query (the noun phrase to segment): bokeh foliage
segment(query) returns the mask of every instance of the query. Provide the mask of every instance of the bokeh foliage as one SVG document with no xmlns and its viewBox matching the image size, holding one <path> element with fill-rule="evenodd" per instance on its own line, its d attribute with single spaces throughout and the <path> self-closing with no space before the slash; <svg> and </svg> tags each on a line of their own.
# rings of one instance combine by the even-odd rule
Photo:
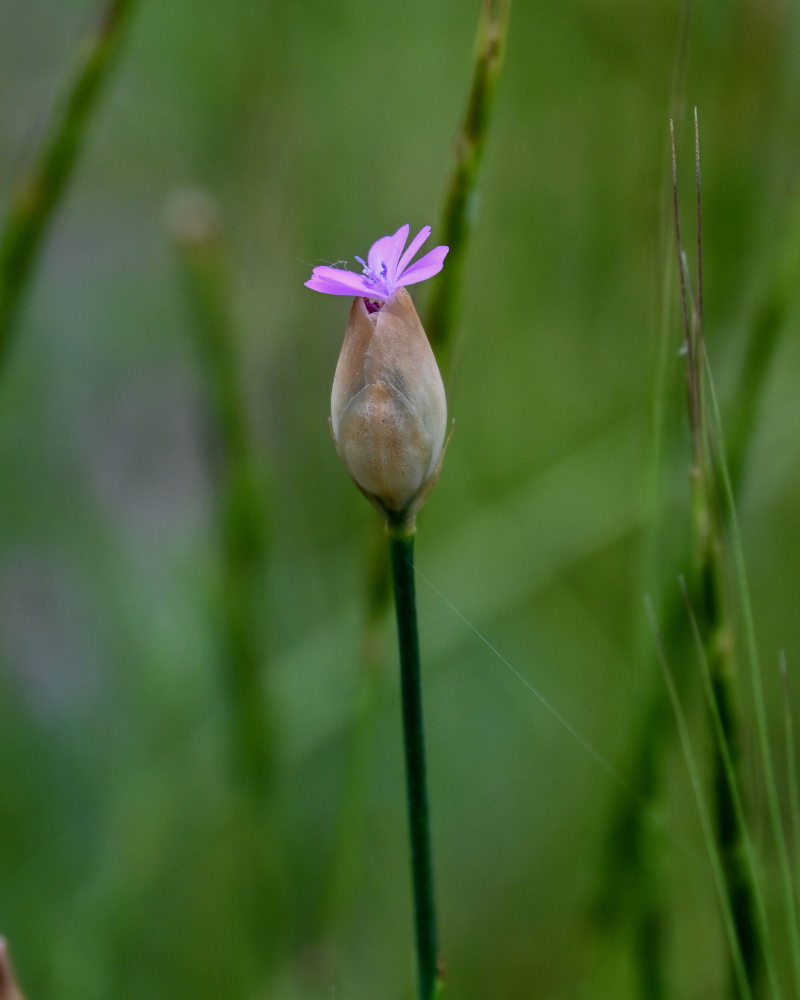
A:
<svg viewBox="0 0 800 1000">
<path fill-rule="evenodd" d="M 347 307 L 301 287 L 313 264 L 361 255 L 378 234 L 438 220 L 469 81 L 477 4 L 449 2 L 265 4 L 143 0 L 24 304 L 0 395 L 0 920 L 30 998 L 226 997 L 410 997 L 413 967 L 397 688 L 388 622 L 386 656 L 346 883 L 329 899 L 349 730 L 355 712 L 369 530 L 374 516 L 340 468 L 326 428 L 329 392 Z M 440 483 L 420 518 L 417 558 L 441 932 L 453 997 L 635 996 L 627 935 L 601 935 L 590 916 L 616 784 L 452 610 L 449 601 L 625 776 L 636 770 L 629 754 L 640 711 L 660 679 L 648 656 L 642 596 L 674 588 L 689 534 L 685 433 L 677 319 L 668 320 L 665 456 L 656 503 L 649 499 L 655 367 L 665 308 L 672 308 L 667 118 L 676 115 L 679 145 L 691 153 L 690 107 L 698 105 L 703 139 L 706 340 L 730 421 L 737 415 L 737 370 L 762 297 L 781 262 L 800 191 L 800 16 L 791 2 L 694 3 L 685 27 L 678 3 L 516 5 L 484 168 L 457 340 L 447 378 L 456 428 Z M 218 200 L 231 262 L 233 314 L 249 412 L 268 493 L 269 569 L 263 586 L 264 690 L 274 709 L 276 760 L 270 822 L 258 826 L 238 800 L 218 658 L 217 538 L 205 386 L 165 205 L 176 192 L 200 185 Z M 777 751 L 783 707 L 776 655 L 785 649 L 795 699 L 800 477 L 800 294 L 790 301 L 759 408 L 739 505 Z M 668 980 L 674 997 L 726 995 L 724 949 L 686 771 L 675 745 L 664 747 L 669 778 L 657 841 L 668 919 Z M 4 0 L 0 16 L 0 189 L 6 192 L 33 152 L 93 4 Z M 699 685 L 686 696 L 701 746 L 705 729 Z M 260 864 L 269 875 L 271 897 L 253 899 Z M 655 531 L 657 564 L 647 573 L 641 550 Z M 778 895 L 768 849 L 763 871 L 770 899 Z M 690 192 L 692 155 L 686 155 L 680 182 Z"/>
</svg>

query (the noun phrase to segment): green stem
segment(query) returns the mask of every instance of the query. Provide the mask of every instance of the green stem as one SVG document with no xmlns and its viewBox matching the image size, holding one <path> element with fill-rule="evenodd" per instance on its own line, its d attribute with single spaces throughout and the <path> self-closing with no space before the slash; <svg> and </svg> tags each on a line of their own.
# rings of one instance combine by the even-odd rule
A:
<svg viewBox="0 0 800 1000">
<path fill-rule="evenodd" d="M 478 26 L 472 82 L 464 120 L 456 141 L 456 160 L 448 187 L 443 213 L 441 240 L 450 247 L 447 265 L 437 279 L 427 315 L 426 330 L 429 339 L 443 365 L 443 352 L 449 347 L 461 297 L 461 290 L 471 227 L 476 215 L 476 191 L 497 83 L 502 66 L 511 4 L 510 0 L 483 0 Z"/>
<path fill-rule="evenodd" d="M 725 554 L 724 515 L 714 474 L 705 398 L 703 318 L 701 187 L 699 127 L 695 108 L 696 234 L 696 294 L 692 293 L 680 232 L 675 137 L 670 121 L 673 175 L 673 201 L 677 256 L 683 317 L 689 423 L 692 445 L 691 488 L 694 528 L 694 546 L 697 572 L 696 589 L 700 596 L 698 627 L 709 669 L 711 689 L 722 737 L 715 743 L 713 751 L 714 779 L 715 832 L 739 949 L 734 957 L 733 980 L 739 996 L 743 996 L 742 967 L 750 989 L 756 984 L 762 960 L 751 873 L 746 863 L 746 833 L 736 808 L 736 789 L 741 786 L 741 742 L 731 608 L 725 586 Z"/>
<path fill-rule="evenodd" d="M 110 0 L 101 10 L 92 31 L 82 44 L 76 66 L 65 88 L 64 98 L 42 142 L 34 162 L 18 181 L 12 193 L 6 218 L 0 233 L 0 366 L 7 356 L 13 322 L 45 235 L 70 176 L 98 97 L 107 78 L 126 22 L 135 4 L 135 0 Z"/>
<path fill-rule="evenodd" d="M 733 647 L 733 626 L 730 603 L 724 584 L 724 561 L 722 529 L 717 507 L 708 490 L 698 501 L 698 522 L 695 539 L 700 565 L 695 590 L 700 596 L 698 635 L 708 668 L 711 697 L 713 701 L 712 720 L 720 729 L 713 746 L 713 776 L 715 833 L 743 963 L 749 983 L 755 989 L 759 976 L 762 952 L 767 943 L 762 940 L 756 916 L 754 884 L 755 873 L 747 863 L 747 844 L 742 809 L 737 810 L 737 789 L 742 787 L 741 725 L 738 711 L 737 670 Z M 710 456 L 705 453 L 706 470 L 709 474 Z M 733 977 L 741 996 L 737 969 Z"/>
<path fill-rule="evenodd" d="M 261 802 L 270 787 L 273 761 L 272 720 L 262 681 L 264 667 L 263 618 L 263 581 L 267 556 L 266 499 L 255 457 L 240 376 L 241 367 L 231 308 L 229 269 L 221 224 L 213 200 L 199 192 L 178 195 L 171 204 L 168 219 L 180 254 L 194 321 L 193 326 L 208 397 L 210 450 L 217 507 L 220 557 L 218 594 L 220 646 L 231 713 L 231 739 L 238 776 L 256 804 Z"/>
<path fill-rule="evenodd" d="M 674 714 L 683 751 L 690 777 L 722 913 L 723 922 L 731 952 L 735 989 L 742 1000 L 753 1000 L 753 993 L 750 986 L 727 883 L 722 861 L 715 840 L 712 820 L 706 805 L 698 762 L 692 746 L 689 729 L 671 669 L 667 660 L 662 638 L 651 603 L 646 599 L 646 607 L 655 638 L 657 659 L 662 671 Z"/>
<path fill-rule="evenodd" d="M 787 780 L 789 791 L 789 799 L 791 830 L 791 838 L 795 862 L 793 872 L 794 877 L 792 886 L 795 902 L 795 912 L 797 908 L 798 898 L 797 894 L 798 862 L 800 858 L 800 796 L 798 792 L 798 778 L 796 756 L 796 746 L 791 701 L 788 682 L 785 652 L 780 653 L 780 671 L 783 689 L 784 713 L 784 732 L 787 768 Z"/>
<path fill-rule="evenodd" d="M 203 381 L 209 468 L 216 518 L 216 558 L 212 606 L 212 633 L 225 704 L 229 760 L 233 789 L 230 836 L 233 852 L 241 865 L 242 910 L 253 949 L 267 970 L 283 946 L 285 908 L 289 895 L 275 812 L 274 779 L 274 713 L 269 695 L 265 634 L 264 580 L 266 575 L 268 544 L 266 490 L 256 457 L 241 376 L 242 362 L 234 317 L 227 247 L 215 202 L 201 192 L 178 194 L 169 205 L 167 221 L 179 252 L 193 322 L 191 326 Z"/>
<path fill-rule="evenodd" d="M 731 502 L 739 494 L 757 422 L 759 405 L 792 300 L 797 291 L 800 268 L 800 196 L 796 198 L 782 245 L 770 271 L 771 277 L 750 319 L 745 355 L 730 397 L 735 403 L 727 414 L 726 424 L 732 428 L 726 453 L 731 485 Z M 651 835 L 644 821 L 647 812 L 635 801 L 623 796 L 614 804 L 606 857 L 611 859 L 603 864 L 598 912 L 620 914 L 620 881 L 630 886 L 630 892 L 644 898 L 651 892 L 651 911 L 655 915 L 660 904 L 650 889 L 655 867 L 651 849 L 644 847 L 639 851 L 627 849 L 630 843 L 648 843 Z M 669 713 L 664 710 L 660 690 L 652 693 L 632 743 L 631 764 L 643 778 L 635 784 L 638 793 L 651 799 L 658 795 L 663 781 L 662 751 L 668 740 Z M 664 310 L 654 412 L 654 449 L 652 462 L 656 487 L 663 490 L 661 479 L 663 427 L 668 403 L 665 389 L 670 340 L 671 271 L 666 269 L 663 294 Z M 663 632 L 673 647 L 683 639 L 687 608 L 674 588 L 661 597 Z M 658 564 L 656 527 L 663 522 L 664 510 L 659 507 L 655 487 L 651 504 L 653 512 L 647 577 L 651 588 L 657 588 L 655 568 Z M 638 953 L 648 984 L 658 957 L 641 949 Z M 680 668 L 687 658 L 675 656 L 676 682 L 683 689 L 689 680 L 688 671 Z M 689 581 L 691 606 L 699 607 L 704 603 L 695 578 Z M 727 531 L 730 519 L 726 504 L 719 512 L 721 532 Z M 641 994 L 649 999 L 654 995 L 649 984 Z M 617 837 L 617 830 L 629 831 L 626 838 Z M 682 46 L 687 37 L 684 30 Z"/>
<path fill-rule="evenodd" d="M 796 997 L 800 995 L 800 918 L 795 903 L 786 837 L 783 828 L 777 782 L 770 744 L 763 681 L 741 537 L 735 504 L 734 491 L 727 463 L 719 404 L 707 360 L 704 356 L 713 423 L 719 450 L 718 458 L 731 536 L 734 571 L 743 617 L 744 632 L 750 666 L 758 741 L 760 745 L 766 787 L 767 803 L 781 871 L 781 879 L 788 930 L 790 937 Z"/>
<path fill-rule="evenodd" d="M 443 211 L 441 241 L 450 247 L 447 266 L 437 279 L 427 314 L 427 333 L 443 368 L 450 343 L 460 300 L 479 175 L 490 122 L 493 99 L 503 60 L 511 0 L 482 0 L 475 45 L 471 83 L 465 116 L 455 144 L 455 163 L 447 186 Z M 375 521 L 382 538 L 374 540 L 381 546 L 371 551 L 367 575 L 368 588 L 361 657 L 359 708 L 353 723 L 346 783 L 349 792 L 342 809 L 332 884 L 344 887 L 349 855 L 354 858 L 358 852 L 352 830 L 353 803 L 357 801 L 365 780 L 366 747 L 373 719 L 376 687 L 381 683 L 381 662 L 376 637 L 380 632 L 388 601 L 388 571 L 382 526 Z M 323 925 L 335 908 L 326 903 Z M 338 893 L 340 908 L 343 893 Z"/>
<path fill-rule="evenodd" d="M 744 966 L 748 970 L 755 965 L 753 954 L 760 944 L 763 950 L 772 996 L 780 999 L 781 993 L 768 922 L 765 899 L 760 889 L 756 859 L 751 836 L 748 830 L 740 786 L 738 761 L 731 751 L 740 749 L 729 746 L 726 713 L 729 709 L 724 696 L 715 686 L 699 625 L 690 600 L 685 580 L 680 578 L 681 589 L 699 656 L 703 684 L 713 724 L 719 764 L 715 779 L 715 784 L 725 781 L 731 813 L 728 822 L 731 829 L 735 823 L 741 833 L 743 853 L 735 858 L 739 871 L 736 877 L 742 886 L 745 896 L 752 894 L 754 924 L 752 937 L 743 936 L 740 928 L 739 939 Z M 739 911 L 742 895 L 731 891 L 729 899 L 734 922 L 739 927 L 741 923 Z M 723 852 L 723 866 L 730 862 Z M 728 885 L 732 884 L 730 876 L 726 875 Z"/>
<path fill-rule="evenodd" d="M 493 99 L 502 64 L 511 0 L 482 0 L 477 29 L 470 89 L 465 116 L 455 144 L 455 163 L 447 186 L 443 208 L 441 241 L 450 247 L 447 266 L 437 278 L 427 314 L 427 334 L 438 355 L 440 367 L 444 368 L 460 299 L 478 181 L 484 148 L 489 129 Z M 355 803 L 365 782 L 368 739 L 373 720 L 376 689 L 382 682 L 381 652 L 377 641 L 388 606 L 388 563 L 382 524 L 376 520 L 376 531 L 367 569 L 367 595 L 360 663 L 358 709 L 353 724 L 346 784 Z M 340 874 L 347 870 L 350 861 L 343 854 L 358 857 L 358 846 L 350 828 L 353 809 L 345 798 L 341 822 L 332 884 L 339 884 Z"/>
<path fill-rule="evenodd" d="M 431 1000 L 436 995 L 438 958 L 427 792 L 419 649 L 417 627 L 413 556 L 413 535 L 394 529 L 390 534 L 390 542 L 401 669 L 402 708 L 410 836 L 420 1000 Z"/>
<path fill-rule="evenodd" d="M 353 716 L 348 730 L 333 859 L 319 917 L 320 932 L 326 951 L 337 921 L 345 911 L 352 890 L 361 852 L 360 838 L 375 716 L 385 671 L 383 642 L 385 613 L 390 600 L 389 557 L 385 547 L 385 529 L 380 536 L 371 534 L 367 578 L 364 592 L 366 609 L 362 630 L 358 677 L 358 688 Z"/>
<path fill-rule="evenodd" d="M 728 409 L 726 426 L 730 426 L 726 456 L 735 495 L 739 492 L 768 375 L 794 298 L 797 293 L 800 270 L 800 191 L 798 191 L 787 225 L 785 235 L 770 272 L 770 279 L 755 308 L 751 322 L 744 356 L 739 369 L 735 391 L 730 394 L 736 404 Z"/>
</svg>

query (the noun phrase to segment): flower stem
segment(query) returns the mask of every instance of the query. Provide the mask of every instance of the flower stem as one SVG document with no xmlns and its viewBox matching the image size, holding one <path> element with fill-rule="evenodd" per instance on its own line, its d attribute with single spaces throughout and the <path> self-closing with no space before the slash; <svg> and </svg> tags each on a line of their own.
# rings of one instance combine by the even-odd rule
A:
<svg viewBox="0 0 800 1000">
<path fill-rule="evenodd" d="M 401 670 L 402 707 L 413 885 L 420 1000 L 432 1000 L 438 988 L 438 956 L 428 810 L 419 648 L 417 627 L 413 556 L 413 534 L 390 529 L 390 541 Z"/>
<path fill-rule="evenodd" d="M 426 332 L 444 373 L 461 297 L 464 270 L 469 244 L 483 153 L 489 130 L 494 97 L 502 66 L 508 28 L 511 0 L 481 0 L 473 59 L 473 69 L 464 117 L 455 142 L 455 161 L 446 188 L 442 210 L 441 241 L 450 247 L 447 266 L 436 279 L 426 316 Z M 376 520 L 375 544 L 370 546 L 370 555 L 366 571 L 367 595 L 360 662 L 358 703 L 362 706 L 355 717 L 347 782 L 355 801 L 365 783 L 366 755 L 360 748 L 368 745 L 369 730 L 373 723 L 376 690 L 382 682 L 382 664 L 376 636 L 380 634 L 388 607 L 388 589 L 384 583 L 388 576 L 386 550 L 383 546 L 383 525 Z M 343 820 L 338 840 L 346 851 L 355 856 L 358 852 L 349 829 L 351 810 L 348 803 L 342 809 Z M 339 851 L 336 864 L 343 872 L 348 864 Z"/>
<path fill-rule="evenodd" d="M 75 68 L 65 87 L 63 101 L 43 139 L 34 161 L 15 186 L 0 234 L 0 365 L 7 357 L 12 325 L 45 235 L 70 176 L 98 98 L 112 65 L 124 27 L 137 0 L 109 0 L 100 11 L 92 31 L 82 44 Z"/>
</svg>

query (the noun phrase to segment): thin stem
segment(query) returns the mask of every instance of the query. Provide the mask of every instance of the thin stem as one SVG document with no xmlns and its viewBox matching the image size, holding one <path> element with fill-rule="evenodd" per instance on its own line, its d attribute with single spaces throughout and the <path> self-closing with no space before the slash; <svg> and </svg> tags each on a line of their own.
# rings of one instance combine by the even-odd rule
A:
<svg viewBox="0 0 800 1000">
<path fill-rule="evenodd" d="M 752 874 L 746 863 L 746 834 L 736 807 L 734 790 L 741 785 L 741 729 L 737 704 L 736 671 L 730 603 L 725 585 L 724 517 L 714 479 L 704 400 L 704 350 L 702 326 L 702 263 L 699 132 L 695 109 L 695 163 L 697 243 L 697 293 L 691 300 L 691 313 L 688 306 L 690 295 L 684 275 L 686 264 L 680 233 L 674 127 L 670 120 L 674 216 L 686 353 L 689 421 L 693 454 L 691 485 L 694 515 L 694 543 L 699 611 L 698 622 L 723 739 L 714 744 L 714 793 L 717 846 L 722 864 L 744 967 L 750 983 L 756 983 L 761 959 Z M 735 968 L 733 974 L 741 992 L 740 970 Z M 728 761 L 722 752 L 721 745 L 727 749 Z M 726 762 L 735 777 L 731 781 Z"/>
<path fill-rule="evenodd" d="M 496 88 L 502 65 L 508 26 L 511 0 L 481 0 L 470 89 L 465 116 L 455 143 L 455 163 L 447 186 L 442 215 L 441 241 L 450 247 L 447 266 L 436 280 L 426 319 L 427 334 L 443 369 L 460 302 L 477 186 Z M 358 708 L 353 721 L 346 779 L 347 794 L 343 801 L 331 884 L 340 887 L 339 899 L 343 898 L 350 858 L 358 855 L 358 850 L 352 830 L 354 809 L 364 786 L 369 732 L 373 723 L 376 689 L 382 680 L 381 657 L 377 640 L 388 606 L 388 567 L 382 524 L 375 522 L 381 536 L 375 538 L 366 569 L 367 593 L 360 659 Z M 335 907 L 326 902 L 322 923 L 329 923 Z"/>
<path fill-rule="evenodd" d="M 760 405 L 769 373 L 791 305 L 800 287 L 800 187 L 798 187 L 788 220 L 785 233 L 769 272 L 770 277 L 756 305 L 749 327 L 746 347 L 738 372 L 736 385 L 730 396 L 736 403 L 725 412 L 728 444 L 727 457 L 734 492 L 738 492 L 745 469 Z"/>
<path fill-rule="evenodd" d="M 262 682 L 264 660 L 261 621 L 267 543 L 265 494 L 255 459 L 241 383 L 235 326 L 231 313 L 229 274 L 221 225 L 214 203 L 200 191 L 177 195 L 169 207 L 168 218 L 180 255 L 194 321 L 193 327 L 207 392 L 209 447 L 213 485 L 216 495 L 220 557 L 218 598 L 221 654 L 231 711 L 231 738 L 238 776 L 255 802 L 260 802 L 269 790 L 272 768 L 272 720 Z"/>
<path fill-rule="evenodd" d="M 214 202 L 201 191 L 177 194 L 168 207 L 167 220 L 178 250 L 193 321 L 191 327 L 203 380 L 205 429 L 211 494 L 215 510 L 215 576 L 211 606 L 211 627 L 225 708 L 230 772 L 234 791 L 231 836 L 237 839 L 232 849 L 241 862 L 243 904 L 254 951 L 267 968 L 281 947 L 283 932 L 280 917 L 289 898 L 275 809 L 274 780 L 274 713 L 271 702 L 265 637 L 267 614 L 264 597 L 268 542 L 266 489 L 256 457 L 242 383 L 238 333 L 232 312 L 230 272 L 221 221 Z"/>
<path fill-rule="evenodd" d="M 700 457 L 701 439 L 700 432 L 699 403 L 697 383 L 697 368 L 695 354 L 695 345 L 689 316 L 685 258 L 683 252 L 680 229 L 678 195 L 676 147 L 673 120 L 669 119 L 672 165 L 672 200 L 676 241 L 677 263 L 678 267 L 684 336 L 684 350 L 686 357 L 687 394 L 692 441 L 694 469 L 698 471 L 701 466 Z"/>
<path fill-rule="evenodd" d="M 730 476 L 732 499 L 740 492 L 763 392 L 791 303 L 797 292 L 800 272 L 800 188 L 786 227 L 786 232 L 769 272 L 770 278 L 762 292 L 749 322 L 746 348 L 730 398 L 736 402 L 726 415 L 728 445 L 725 452 Z M 649 853 L 646 849 L 630 850 L 630 845 L 646 841 L 649 829 L 643 822 L 644 813 L 627 797 L 620 797 L 614 807 L 609 844 L 610 863 L 603 865 L 601 893 L 598 909 L 601 914 L 618 913 L 620 894 L 618 889 L 621 878 L 631 885 L 631 893 L 647 893 L 653 876 Z M 632 744 L 631 758 L 641 778 L 636 784 L 641 794 L 657 795 L 661 780 L 661 760 L 669 714 L 663 710 L 661 692 L 655 692 L 646 708 Z M 670 590 L 662 602 L 663 632 L 674 642 L 680 637 L 685 625 L 685 607 L 677 592 Z M 656 450 L 661 442 L 660 432 L 666 400 L 663 392 L 656 399 L 654 423 L 654 441 Z M 642 995 L 649 1000 L 654 996 L 648 981 L 658 959 L 642 950 L 638 953 L 649 984 Z M 660 387 L 668 351 L 668 334 L 663 334 L 658 369 Z M 699 606 L 702 599 L 694 580 L 688 580 L 692 604 Z M 676 684 L 686 683 L 686 672 L 680 669 L 682 660 L 675 658 Z M 721 529 L 725 530 L 729 522 L 728 506 L 724 504 L 719 511 Z M 665 277 L 663 296 L 666 313 L 671 291 L 670 278 Z M 688 20 L 681 34 L 681 53 L 686 49 Z M 663 461 L 657 449 L 653 457 L 654 469 L 659 470 Z M 679 268 L 679 278 L 684 278 L 684 268 Z M 617 835 L 620 830 L 625 831 L 625 838 Z"/>
<path fill-rule="evenodd" d="M 698 350 L 702 351 L 703 323 L 703 282 L 702 259 L 702 216 L 699 126 L 697 106 L 694 111 L 695 158 L 696 210 L 696 258 L 697 296 L 695 305 L 697 340 Z"/>
<path fill-rule="evenodd" d="M 707 654 L 697 619 L 692 606 L 685 579 L 681 576 L 679 583 L 699 658 L 704 689 L 714 728 L 714 734 L 728 787 L 736 822 L 742 832 L 742 842 L 744 856 L 741 860 L 743 867 L 740 878 L 753 894 L 758 934 L 765 958 L 772 996 L 780 999 L 781 994 L 764 897 L 759 885 L 758 870 L 752 840 L 747 826 L 736 764 L 730 748 L 720 701 L 715 691 Z M 736 915 L 736 898 L 731 904 Z M 722 775 L 717 775 L 717 781 L 722 780 Z M 756 946 L 753 940 L 751 947 Z"/>
<path fill-rule="evenodd" d="M 798 793 L 798 778 L 796 758 L 796 744 L 788 679 L 786 658 L 785 651 L 781 651 L 779 658 L 779 667 L 783 690 L 784 712 L 784 731 L 787 768 L 787 780 L 789 791 L 789 801 L 791 825 L 791 839 L 793 847 L 794 861 L 794 873 L 793 888 L 795 895 L 795 908 L 797 908 L 797 870 L 800 863 L 800 797 Z"/>
<path fill-rule="evenodd" d="M 432 1000 L 438 987 L 438 956 L 427 793 L 423 717 L 413 558 L 413 536 L 400 530 L 390 532 L 390 542 L 401 669 L 402 709 L 413 885 L 420 1000 Z"/>
<path fill-rule="evenodd" d="M 442 213 L 441 241 L 450 247 L 447 265 L 436 280 L 426 318 L 426 328 L 429 339 L 437 353 L 440 367 L 444 369 L 460 302 L 478 181 L 490 122 L 494 96 L 502 65 L 507 34 L 511 0 L 482 0 L 476 36 L 471 84 L 465 115 L 455 143 L 455 162 L 447 187 Z M 356 803 L 365 782 L 369 730 L 373 723 L 376 688 L 382 681 L 382 663 L 377 637 L 381 632 L 389 600 L 387 582 L 389 570 L 382 523 L 376 520 L 376 534 L 366 569 L 367 595 L 360 658 L 358 709 L 354 718 L 351 735 L 352 751 L 348 755 L 346 784 L 349 791 L 342 808 L 333 884 L 345 885 L 341 879 L 348 867 L 347 855 L 357 856 L 358 848 L 351 830 L 353 811 L 350 795 Z"/>
<path fill-rule="evenodd" d="M 65 88 L 63 101 L 53 118 L 32 164 L 19 180 L 12 193 L 6 218 L 0 233 L 0 367 L 8 354 L 13 322 L 45 236 L 61 197 L 69 180 L 87 128 L 103 86 L 107 80 L 126 23 L 137 0 L 109 0 L 101 10 L 92 30 L 81 46 L 77 62 Z"/>
<path fill-rule="evenodd" d="M 749 591 L 744 553 L 729 468 L 727 464 L 719 405 L 711 372 L 704 356 L 709 399 L 719 453 L 718 458 L 731 535 L 733 561 L 741 608 L 750 670 L 757 733 L 766 785 L 768 811 L 778 855 L 787 925 L 791 943 L 792 962 L 796 995 L 800 997 L 800 918 L 795 904 L 787 844 L 782 822 L 777 782 L 770 743 L 762 673 L 756 638 L 755 625 Z"/>
<path fill-rule="evenodd" d="M 426 333 L 443 366 L 443 355 L 449 348 L 461 298 L 461 291 L 471 228 L 476 215 L 476 192 L 497 84 L 503 61 L 510 12 L 511 0 L 483 0 L 477 33 L 472 82 L 464 120 L 455 144 L 456 160 L 448 187 L 443 211 L 441 240 L 450 247 L 447 264 L 435 284 L 426 319 Z"/>
<path fill-rule="evenodd" d="M 385 675 L 381 639 L 389 603 L 389 553 L 385 545 L 383 524 L 376 519 L 365 569 L 366 596 L 361 641 L 356 706 L 350 726 L 341 800 L 332 865 L 319 916 L 321 950 L 326 956 L 336 920 L 343 911 L 360 849 L 359 823 L 369 760 L 369 748 L 379 691 Z M 491 100 L 502 61 L 510 0 L 482 0 L 470 93 L 465 120 L 456 143 L 456 162 L 446 195 L 442 239 L 450 248 L 447 266 L 437 280 L 428 314 L 428 335 L 439 356 L 440 366 L 448 345 L 461 292 L 463 267 L 467 251 L 470 213 L 489 123 Z M 429 956 L 427 962 L 435 978 L 435 933 L 431 923 L 432 943 L 419 950 Z"/>
<path fill-rule="evenodd" d="M 385 542 L 385 530 L 380 535 L 371 533 L 366 585 L 364 589 L 365 610 L 359 659 L 358 688 L 353 715 L 348 731 L 333 857 L 326 890 L 323 897 L 319 920 L 321 936 L 331 938 L 337 920 L 346 909 L 361 851 L 360 837 L 375 715 L 385 671 L 383 640 L 385 615 L 390 599 L 389 558 Z"/>
<path fill-rule="evenodd" d="M 718 849 L 715 844 L 711 818 L 706 803 L 697 759 L 692 746 L 689 729 L 666 654 L 652 604 L 646 599 L 646 609 L 655 638 L 657 659 L 662 672 L 674 713 L 680 740 L 690 777 L 716 888 L 719 898 L 725 930 L 732 957 L 734 977 L 740 996 L 745 1000 L 752 1000 L 752 992 L 749 983 L 732 903 L 727 888 L 727 882 Z"/>
</svg>

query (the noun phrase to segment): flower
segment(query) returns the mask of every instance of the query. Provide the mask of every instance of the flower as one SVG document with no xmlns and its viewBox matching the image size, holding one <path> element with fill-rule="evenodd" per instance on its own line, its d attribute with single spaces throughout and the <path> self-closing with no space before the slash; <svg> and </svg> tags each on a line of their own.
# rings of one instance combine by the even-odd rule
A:
<svg viewBox="0 0 800 1000">
<path fill-rule="evenodd" d="M 357 295 L 351 308 L 344 341 L 336 370 L 331 399 L 331 430 L 338 452 L 355 483 L 384 516 L 388 525 L 413 532 L 416 514 L 437 481 L 443 457 L 447 420 L 446 398 L 439 369 L 409 294 L 402 286 L 390 294 L 381 309 L 371 311 L 365 298 Z"/>
<path fill-rule="evenodd" d="M 424 226 L 404 251 L 409 234 L 409 224 L 400 227 L 393 235 L 381 237 L 371 246 L 366 263 L 360 256 L 355 258 L 362 266 L 362 273 L 329 266 L 318 266 L 313 269 L 312 276 L 305 284 L 309 288 L 326 294 L 360 296 L 373 300 L 387 301 L 397 288 L 425 280 L 440 272 L 449 249 L 445 246 L 437 246 L 412 265 L 411 260 L 431 234 L 431 226 Z"/>
</svg>

